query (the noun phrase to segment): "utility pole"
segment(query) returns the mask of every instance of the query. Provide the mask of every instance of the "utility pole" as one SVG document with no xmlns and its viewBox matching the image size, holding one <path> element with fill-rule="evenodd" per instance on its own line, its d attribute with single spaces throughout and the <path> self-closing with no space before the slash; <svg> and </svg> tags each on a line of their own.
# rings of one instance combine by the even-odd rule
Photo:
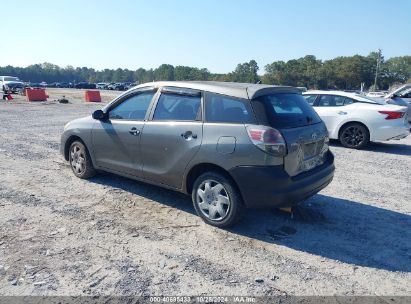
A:
<svg viewBox="0 0 411 304">
<path fill-rule="evenodd" d="M 379 68 L 380 66 L 381 53 L 381 49 L 378 49 L 377 63 L 376 68 L 375 78 L 374 85 L 374 92 L 376 92 L 377 81 Z"/>
</svg>

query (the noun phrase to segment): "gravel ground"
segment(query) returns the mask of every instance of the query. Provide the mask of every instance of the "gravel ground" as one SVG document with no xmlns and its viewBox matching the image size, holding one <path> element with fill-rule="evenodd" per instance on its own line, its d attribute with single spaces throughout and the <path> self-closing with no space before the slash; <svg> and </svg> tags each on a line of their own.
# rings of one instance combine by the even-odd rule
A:
<svg viewBox="0 0 411 304">
<path fill-rule="evenodd" d="M 411 137 L 391 143 L 374 144 L 364 151 L 348 150 L 334 143 L 331 148 L 336 157 L 335 179 L 328 187 L 289 214 L 274 210 L 250 210 L 236 227 L 228 230 L 217 229 L 203 223 L 195 214 L 189 197 L 170 191 L 109 174 L 101 174 L 87 181 L 76 178 L 59 153 L 59 139 L 65 122 L 89 114 L 102 105 L 82 102 L 82 90 L 49 90 L 50 102 L 28 103 L 21 96 L 10 102 L 0 101 L 0 295 L 7 295 L 299 295 L 411 295 Z M 119 92 L 103 92 L 104 104 Z M 70 100 L 70 104 L 59 104 L 53 100 L 63 96 Z"/>
</svg>

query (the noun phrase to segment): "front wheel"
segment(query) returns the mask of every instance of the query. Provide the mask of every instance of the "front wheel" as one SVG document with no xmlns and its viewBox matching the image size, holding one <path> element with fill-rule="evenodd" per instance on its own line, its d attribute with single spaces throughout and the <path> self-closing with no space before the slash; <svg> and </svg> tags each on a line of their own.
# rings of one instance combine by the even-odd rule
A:
<svg viewBox="0 0 411 304">
<path fill-rule="evenodd" d="M 96 172 L 93 166 L 91 158 L 87 149 L 85 145 L 80 141 L 75 141 L 70 145 L 69 155 L 69 159 L 70 165 L 74 174 L 80 178 L 85 179 L 95 176 Z"/>
<path fill-rule="evenodd" d="M 369 143 L 370 139 L 369 131 L 363 125 L 356 123 L 352 123 L 343 127 L 340 133 L 339 139 L 341 143 L 344 147 L 355 149 L 361 149 L 365 147 Z"/>
<path fill-rule="evenodd" d="M 197 178 L 194 184 L 192 192 L 192 200 L 197 214 L 207 223 L 213 226 L 222 228 L 231 226 L 239 220 L 241 216 L 241 212 L 243 208 L 243 204 L 241 196 L 235 184 L 229 179 L 223 175 L 215 172 L 207 172 Z"/>
</svg>

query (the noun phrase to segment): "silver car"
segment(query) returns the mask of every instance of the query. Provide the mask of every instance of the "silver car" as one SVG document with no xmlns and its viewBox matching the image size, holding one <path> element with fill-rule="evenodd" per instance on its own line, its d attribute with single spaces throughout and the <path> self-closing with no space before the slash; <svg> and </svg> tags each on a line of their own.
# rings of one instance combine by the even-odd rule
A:
<svg viewBox="0 0 411 304">
<path fill-rule="evenodd" d="M 235 223 L 239 218 L 243 209 L 247 207 L 285 207 L 298 204 L 327 186 L 332 181 L 334 170 L 334 158 L 328 147 L 328 137 L 325 125 L 310 105 L 305 102 L 300 90 L 290 87 L 255 84 L 209 82 L 155 82 L 137 86 L 124 93 L 100 110 L 95 111 L 92 116 L 71 121 L 65 126 L 61 139 L 61 153 L 70 164 L 74 174 L 80 178 L 91 178 L 98 170 L 110 172 L 191 195 L 195 209 L 205 222 L 218 227 L 226 227 Z"/>
</svg>

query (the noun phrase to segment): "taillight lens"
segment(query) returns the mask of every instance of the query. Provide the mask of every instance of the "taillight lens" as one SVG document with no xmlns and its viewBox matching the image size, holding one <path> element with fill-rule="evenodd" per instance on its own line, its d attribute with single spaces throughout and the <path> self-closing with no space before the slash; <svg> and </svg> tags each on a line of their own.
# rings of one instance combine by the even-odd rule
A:
<svg viewBox="0 0 411 304">
<path fill-rule="evenodd" d="M 385 119 L 387 120 L 398 119 L 403 117 L 404 116 L 404 112 L 388 111 L 377 111 L 382 114 L 387 115 Z"/>
<path fill-rule="evenodd" d="M 286 144 L 284 139 L 280 132 L 276 129 L 264 126 L 256 125 L 248 125 L 246 128 L 250 139 L 252 143 L 265 152 L 272 154 L 276 156 L 285 156 L 287 151 L 286 150 Z"/>
</svg>

